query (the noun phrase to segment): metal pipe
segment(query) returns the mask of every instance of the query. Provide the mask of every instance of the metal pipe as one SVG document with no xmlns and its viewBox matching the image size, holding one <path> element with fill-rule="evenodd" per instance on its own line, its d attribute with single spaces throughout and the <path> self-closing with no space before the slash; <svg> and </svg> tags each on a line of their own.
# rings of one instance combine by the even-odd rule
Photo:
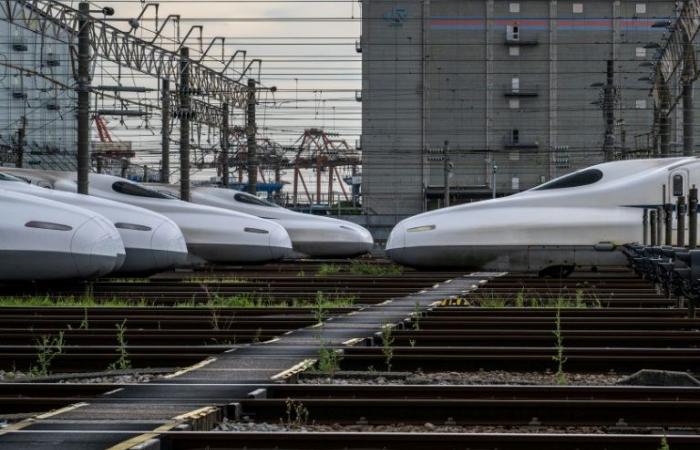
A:
<svg viewBox="0 0 700 450">
<path fill-rule="evenodd" d="M 661 206 L 657 207 L 657 245 L 662 245 L 663 240 L 662 238 L 664 235 L 663 230 L 663 226 L 665 222 L 664 219 L 664 210 L 663 206 L 666 202 L 666 186 L 664 183 L 662 186 L 662 193 Z"/>
<path fill-rule="evenodd" d="M 658 213 L 656 209 L 649 210 L 650 228 L 650 244 L 652 247 L 657 245 L 657 215 Z"/>
<path fill-rule="evenodd" d="M 444 182 L 444 206 L 449 208 L 450 204 L 450 183 L 449 176 L 450 170 L 449 166 L 450 162 L 448 156 L 448 148 L 449 142 L 444 140 L 443 155 L 443 160 Z"/>
<path fill-rule="evenodd" d="M 89 14 L 90 4 L 82 1 L 79 5 L 78 54 L 78 67 L 77 94 L 78 98 L 77 113 L 78 122 L 77 169 L 78 193 L 87 195 L 89 190 L 90 146 L 90 85 L 91 81 L 90 74 L 90 30 L 91 22 Z"/>
<path fill-rule="evenodd" d="M 180 198 L 184 201 L 190 201 L 190 147 L 189 143 L 190 137 L 190 107 L 191 103 L 190 80 L 190 68 L 189 47 L 182 47 L 180 50 L 180 78 L 179 95 L 180 109 L 179 113 L 180 123 Z"/>
<path fill-rule="evenodd" d="M 146 112 L 139 110 L 131 110 L 109 109 L 100 109 L 96 111 L 98 115 L 103 116 L 109 116 L 132 117 L 141 117 L 146 115 Z"/>
<path fill-rule="evenodd" d="M 648 210 L 646 207 L 643 211 L 642 220 L 643 232 L 642 243 L 643 245 L 647 245 L 648 241 L 647 237 L 648 231 Z"/>
<path fill-rule="evenodd" d="M 695 249 L 697 245 L 697 224 L 698 202 L 698 191 L 694 184 L 693 187 L 689 190 L 688 211 L 689 240 L 688 245 L 690 249 Z"/>
<path fill-rule="evenodd" d="M 665 237 L 664 241 L 666 245 L 673 245 L 672 239 L 673 237 L 672 221 L 673 219 L 673 205 L 670 203 L 664 203 L 664 219 L 665 223 L 664 225 Z"/>
<path fill-rule="evenodd" d="M 144 93 L 156 91 L 154 90 L 156 89 L 139 86 L 121 86 L 103 85 L 99 85 L 93 88 L 94 91 L 123 92 Z"/>
<path fill-rule="evenodd" d="M 684 247 L 685 243 L 685 221 L 686 207 L 685 196 L 678 196 L 677 199 L 676 208 L 677 230 L 677 234 L 676 245 L 679 247 Z"/>
</svg>

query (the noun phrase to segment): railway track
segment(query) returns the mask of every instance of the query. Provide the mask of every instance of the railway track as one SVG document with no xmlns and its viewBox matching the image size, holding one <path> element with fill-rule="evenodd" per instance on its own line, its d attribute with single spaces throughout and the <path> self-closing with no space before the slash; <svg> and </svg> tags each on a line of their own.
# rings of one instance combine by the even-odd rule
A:
<svg viewBox="0 0 700 450">
<path fill-rule="evenodd" d="M 597 450 L 604 449 L 627 450 L 659 450 L 663 438 L 663 434 L 643 435 L 566 434 L 538 433 L 454 433 L 346 432 L 306 432 L 302 433 L 288 432 L 264 433 L 248 432 L 226 433 L 177 432 L 164 434 L 161 439 L 163 447 L 170 450 L 185 450 L 206 448 L 210 450 L 227 449 L 266 449 L 282 447 L 288 449 L 359 449 L 378 448 L 392 450 L 418 450 L 431 449 L 448 450 L 469 448 L 482 449 L 517 450 Z M 686 450 L 697 449 L 700 444 L 700 436 L 669 436 L 665 439 L 673 450 Z"/>
<path fill-rule="evenodd" d="M 376 304 L 392 297 L 401 297 L 453 277 L 463 275 L 463 272 L 420 272 L 407 269 L 399 273 L 381 273 L 382 267 L 394 267 L 381 262 L 364 263 L 363 267 L 376 267 L 380 273 L 373 275 L 351 272 L 353 263 L 330 260 L 326 262 L 294 262 L 253 267 L 215 267 L 209 270 L 173 272 L 162 274 L 145 279 L 134 278 L 102 279 L 89 284 L 3 285 L 3 295 L 18 297 L 79 298 L 87 296 L 99 302 L 113 299 L 128 300 L 152 306 L 195 305 L 223 299 L 244 298 L 261 302 L 269 306 L 291 304 L 299 302 L 313 302 L 319 293 L 328 299 L 342 299 L 359 304 Z"/>
<path fill-rule="evenodd" d="M 155 432 L 163 449 L 227 448 L 422 449 L 482 448 L 487 449 L 660 449 L 665 434 L 671 450 L 700 448 L 700 388 L 620 386 L 410 385 L 308 385 L 259 383 L 251 386 L 198 384 L 204 379 L 195 377 L 186 384 L 156 381 L 115 395 L 120 408 L 162 403 L 213 407 L 236 426 L 228 431 L 190 432 Z M 375 327 L 354 324 L 369 337 L 353 346 L 343 344 L 339 370 L 385 370 L 418 372 L 498 370 L 556 372 L 557 345 L 563 345 L 565 372 L 620 374 L 647 368 L 700 372 L 700 320 L 688 319 L 686 311 L 626 270 L 601 273 L 578 273 L 563 281 L 512 275 L 494 278 L 474 291 L 467 291 L 396 324 L 388 341 Z M 0 308 L 0 367 L 11 363 L 27 368 L 36 357 L 32 344 L 40 336 L 63 332 L 65 350 L 52 361 L 52 370 L 67 372 L 106 367 L 125 349 L 135 367 L 181 367 L 243 344 L 262 341 L 318 322 L 314 308 L 272 306 L 317 295 L 356 296 L 352 304 L 327 308 L 324 314 L 340 317 L 331 329 L 339 331 L 353 323 L 347 314 L 394 297 L 405 296 L 460 274 L 405 272 L 401 275 L 370 276 L 342 273 L 315 277 L 323 263 L 273 265 L 261 268 L 163 274 L 146 282 L 103 280 L 91 286 L 94 298 L 146 299 L 149 305 L 141 308 Z M 114 384 L 86 385 L 0 384 L 0 409 L 20 414 L 85 402 L 95 414 L 109 414 L 115 398 L 104 394 L 122 387 Z M 265 308 L 168 307 L 186 301 L 206 305 L 212 296 L 261 295 L 267 290 L 270 301 Z M 268 362 L 287 357 L 318 341 L 311 334 L 283 345 L 259 346 Z M 46 439 L 40 429 L 3 435 L 0 444 Z M 98 426 L 85 425 L 79 435 L 101 439 Z M 126 344 L 119 346 L 115 338 L 117 327 L 126 323 Z M 60 295 L 77 295 L 85 286 L 63 286 Z M 255 428 L 262 423 L 273 424 L 273 428 Z M 314 276 L 298 276 L 299 272 L 314 272 Z M 253 354 L 256 346 L 247 348 L 245 355 Z M 89 327 L 82 326 L 87 311 Z M 46 425 L 59 427 L 59 420 Z"/>
</svg>

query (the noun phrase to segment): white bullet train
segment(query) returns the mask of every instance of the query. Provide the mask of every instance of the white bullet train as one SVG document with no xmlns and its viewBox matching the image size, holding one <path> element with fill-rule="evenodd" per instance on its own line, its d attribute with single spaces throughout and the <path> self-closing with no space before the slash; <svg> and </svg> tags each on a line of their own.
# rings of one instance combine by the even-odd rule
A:
<svg viewBox="0 0 700 450">
<path fill-rule="evenodd" d="M 0 280 L 11 281 L 74 279 L 92 278 L 107 274 L 119 268 L 125 257 L 125 250 L 117 229 L 104 217 L 92 211 L 22 193 L 0 189 L 0 245 Z"/>
<path fill-rule="evenodd" d="M 191 200 L 195 203 L 217 207 L 245 213 L 266 219 L 273 220 L 285 228 L 291 239 L 294 250 L 300 253 L 313 257 L 349 257 L 361 255 L 370 251 L 374 245 L 374 241 L 369 231 L 354 223 L 328 217 L 316 216 L 289 210 L 280 206 L 244 192 L 224 188 L 210 187 L 194 187 L 191 192 Z M 166 192 L 172 195 L 179 195 L 179 187 L 174 185 L 152 184 L 153 189 Z"/>
<path fill-rule="evenodd" d="M 642 209 L 660 206 L 665 202 L 674 203 L 677 196 L 686 194 L 691 185 L 700 185 L 700 159 L 675 158 L 628 160 L 600 164 L 563 176 L 524 192 L 507 197 L 445 208 L 413 216 L 398 223 L 390 234 L 386 247 L 389 257 L 400 264 L 422 268 L 443 267 L 459 267 L 482 270 L 521 271 L 567 274 L 577 266 L 625 265 L 627 261 L 619 250 L 621 244 L 643 241 Z M 665 198 L 661 195 L 663 185 L 667 185 Z"/>
<path fill-rule="evenodd" d="M 101 214 L 113 224 L 119 232 L 126 251 L 126 259 L 117 272 L 123 274 L 143 274 L 161 271 L 185 264 L 188 252 L 182 232 L 174 222 L 161 214 L 126 204 L 100 198 L 42 188 L 31 184 L 0 169 L 0 188 L 16 192 L 20 192 L 79 207 Z"/>
<path fill-rule="evenodd" d="M 174 221 L 183 233 L 189 253 L 194 256 L 190 262 L 207 261 L 217 263 L 259 263 L 281 259 L 288 255 L 292 248 L 289 236 L 282 226 L 271 221 L 242 213 L 185 202 L 126 179 L 104 174 L 90 174 L 90 195 L 133 205 L 159 213 Z M 34 184 L 64 191 L 77 192 L 76 173 L 38 170 L 12 169 L 8 173 L 30 180 Z"/>
</svg>

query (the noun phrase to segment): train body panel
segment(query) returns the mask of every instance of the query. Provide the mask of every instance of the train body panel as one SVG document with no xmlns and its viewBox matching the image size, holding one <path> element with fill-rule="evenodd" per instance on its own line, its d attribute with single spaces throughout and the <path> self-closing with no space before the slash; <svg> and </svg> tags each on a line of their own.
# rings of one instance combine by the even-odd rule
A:
<svg viewBox="0 0 700 450">
<path fill-rule="evenodd" d="M 369 252 L 375 243 L 368 230 L 356 224 L 347 221 L 292 211 L 243 192 L 224 188 L 208 187 L 197 187 L 192 189 L 191 196 L 192 201 L 199 204 L 212 206 L 249 214 L 266 219 L 272 220 L 284 227 L 290 237 L 295 251 L 314 257 L 348 257 L 360 255 Z M 172 185 L 155 185 L 151 186 L 157 190 L 162 190 L 172 195 L 179 195 L 179 187 Z"/>
<path fill-rule="evenodd" d="M 125 257 L 125 250 L 118 231 L 108 220 L 97 213 L 80 208 L 18 192 L 10 191 L 0 188 L 0 208 L 4 213 L 0 218 L 0 280 L 18 281 L 23 280 L 45 280 L 89 278 L 105 275 L 119 268 Z"/>
<path fill-rule="evenodd" d="M 184 237 L 175 223 L 163 215 L 141 208 L 118 202 L 90 196 L 44 188 L 26 183 L 21 179 L 11 176 L 0 168 L 0 188 L 17 192 L 21 192 L 61 203 L 77 206 L 101 214 L 111 222 L 118 230 L 125 248 L 126 255 L 123 263 L 116 273 L 129 274 L 142 274 L 165 270 L 186 263 L 187 249 Z"/>
<path fill-rule="evenodd" d="M 154 211 L 167 217 L 176 223 L 184 236 L 188 250 L 191 254 L 209 262 L 224 263 L 259 263 L 280 259 L 288 255 L 291 250 L 291 242 L 285 229 L 276 223 L 253 216 L 228 210 L 185 202 L 130 181 L 109 175 L 90 174 L 90 194 L 94 196 L 125 203 Z M 22 175 L 31 179 L 34 184 L 46 183 L 56 189 L 76 191 L 75 174 L 64 172 L 34 171 L 13 172 L 14 175 Z"/>
<path fill-rule="evenodd" d="M 401 221 L 392 231 L 386 246 L 388 255 L 398 263 L 418 267 L 461 267 L 479 270 L 541 271 L 551 267 L 586 265 L 611 265 L 624 264 L 625 260 L 617 249 L 619 245 L 643 240 L 642 216 L 644 208 L 654 208 L 666 203 L 673 203 L 678 195 L 683 195 L 692 184 L 700 184 L 700 160 L 693 158 L 668 158 L 611 162 L 590 167 L 556 179 L 527 191 L 507 197 L 451 207 L 420 214 Z M 662 185 L 668 187 L 662 196 Z"/>
</svg>

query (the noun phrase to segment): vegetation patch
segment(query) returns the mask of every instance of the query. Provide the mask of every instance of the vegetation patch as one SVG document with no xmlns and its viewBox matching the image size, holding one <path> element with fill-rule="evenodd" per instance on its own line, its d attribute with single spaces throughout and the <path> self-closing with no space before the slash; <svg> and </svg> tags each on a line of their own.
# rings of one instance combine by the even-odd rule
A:
<svg viewBox="0 0 700 450">
<path fill-rule="evenodd" d="M 362 261 L 353 261 L 348 265 L 326 264 L 322 264 L 316 272 L 317 277 L 329 276 L 344 273 L 355 275 L 372 276 L 392 276 L 401 275 L 403 272 L 403 267 L 395 264 L 379 264 Z"/>
<path fill-rule="evenodd" d="M 598 308 L 603 306 L 599 298 L 593 293 L 589 293 L 580 288 L 573 292 L 560 292 L 544 296 L 540 293 L 527 294 L 524 290 L 519 291 L 514 297 L 510 298 L 504 297 L 493 291 L 474 291 L 467 299 L 471 305 L 487 308 L 505 308 L 509 307 L 520 308 Z"/>
<path fill-rule="evenodd" d="M 194 299 L 183 301 L 170 305 L 151 300 L 142 299 L 110 298 L 97 298 L 90 296 L 37 296 L 15 297 L 0 297 L 0 307 L 16 307 L 20 308 L 35 307 L 52 307 L 107 308 L 168 308 L 172 307 L 185 308 L 200 308 L 204 309 L 225 308 L 318 308 L 320 302 L 323 308 L 340 308 L 353 306 L 356 300 L 355 296 L 346 296 L 320 293 L 313 298 L 302 298 L 285 301 L 278 301 L 271 297 L 267 296 L 244 294 L 232 296 L 225 296 L 213 295 L 203 301 Z M 87 311 L 85 311 L 84 323 L 81 328 L 88 328 Z"/>
</svg>

